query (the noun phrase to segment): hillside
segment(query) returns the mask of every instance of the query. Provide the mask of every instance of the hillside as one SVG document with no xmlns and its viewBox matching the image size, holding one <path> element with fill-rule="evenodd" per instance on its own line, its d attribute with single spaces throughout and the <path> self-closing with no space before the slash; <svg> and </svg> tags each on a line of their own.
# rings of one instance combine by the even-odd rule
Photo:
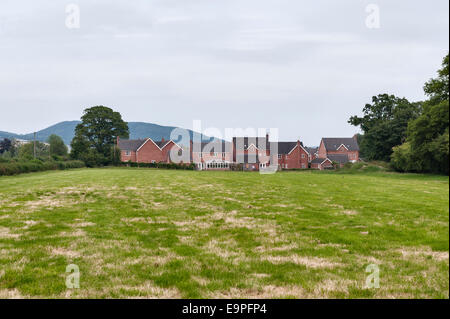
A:
<svg viewBox="0 0 450 319">
<path fill-rule="evenodd" d="M 151 123 L 139 122 L 130 122 L 128 123 L 130 134 L 130 139 L 146 138 L 149 137 L 155 140 L 161 140 L 161 138 L 170 139 L 170 133 L 177 127 L 167 126 L 163 126 Z M 80 123 L 80 121 L 65 121 L 56 124 L 37 132 L 37 140 L 44 142 L 47 140 L 50 135 L 55 134 L 61 137 L 68 146 L 73 138 L 76 125 Z M 33 140 L 33 133 L 23 134 L 19 134 L 1 131 L 0 132 L 0 139 L 4 138 L 29 140 Z M 188 130 L 192 140 L 193 132 Z M 204 136 L 203 138 L 207 140 L 211 138 Z"/>
</svg>

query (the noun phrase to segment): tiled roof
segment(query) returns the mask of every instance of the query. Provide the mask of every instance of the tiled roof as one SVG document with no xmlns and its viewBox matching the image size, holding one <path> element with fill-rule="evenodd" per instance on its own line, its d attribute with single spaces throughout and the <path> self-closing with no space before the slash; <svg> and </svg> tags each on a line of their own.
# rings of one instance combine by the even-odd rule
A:
<svg viewBox="0 0 450 319">
<path fill-rule="evenodd" d="M 146 139 L 130 140 L 124 140 L 120 139 L 118 145 L 119 149 L 126 151 L 137 151 L 137 150 L 141 145 L 145 143 Z"/>
<path fill-rule="evenodd" d="M 323 138 L 322 140 L 327 151 L 336 151 L 342 145 L 343 145 L 350 151 L 359 151 L 359 147 L 357 142 L 356 139 L 352 138 Z"/>
<path fill-rule="evenodd" d="M 274 148 L 276 143 L 278 144 L 278 154 L 288 154 L 296 147 L 297 143 L 298 142 L 270 142 L 272 150 Z"/>
<path fill-rule="evenodd" d="M 313 164 L 320 164 L 326 160 L 326 158 L 315 158 L 317 159 L 314 159 L 310 162 Z"/>
<path fill-rule="evenodd" d="M 169 140 L 170 141 L 164 140 L 166 141 L 154 141 L 155 144 L 161 149 L 165 146 L 171 141 Z"/>
<path fill-rule="evenodd" d="M 348 155 L 346 154 L 330 154 L 327 156 L 331 161 L 343 164 L 349 162 Z"/>
<path fill-rule="evenodd" d="M 312 155 L 318 152 L 318 147 L 305 147 L 305 148 L 308 152 L 308 153 Z"/>
</svg>

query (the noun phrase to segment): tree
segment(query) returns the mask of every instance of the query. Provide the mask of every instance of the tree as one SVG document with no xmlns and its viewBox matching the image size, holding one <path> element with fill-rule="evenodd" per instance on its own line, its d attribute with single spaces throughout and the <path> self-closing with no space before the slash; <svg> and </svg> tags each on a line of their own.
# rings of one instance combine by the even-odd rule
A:
<svg viewBox="0 0 450 319">
<path fill-rule="evenodd" d="M 392 152 L 392 148 L 401 144 L 405 141 L 408 124 L 409 121 L 418 117 L 421 109 L 421 103 L 411 103 L 405 98 L 400 98 L 393 95 L 382 94 L 372 97 L 372 104 L 366 104 L 363 109 L 364 117 L 352 116 L 348 122 L 353 125 L 360 127 L 364 134 L 360 140 L 361 155 L 368 160 L 380 160 L 389 161 Z"/>
<path fill-rule="evenodd" d="M 0 140 L 0 154 L 3 154 L 5 152 L 10 152 L 13 146 L 12 141 L 10 139 L 4 138 L 6 139 Z"/>
<path fill-rule="evenodd" d="M 68 149 L 61 137 L 57 136 L 59 135 L 52 134 L 48 139 L 50 156 L 51 155 L 62 156 L 66 156 L 68 153 Z"/>
<path fill-rule="evenodd" d="M 442 67 L 438 72 L 438 77 L 427 82 L 424 87 L 424 90 L 429 99 L 424 103 L 423 112 L 418 118 L 410 122 L 408 126 L 408 141 L 411 145 L 411 150 L 415 155 L 419 169 L 421 172 L 449 173 L 449 87 L 449 54 L 443 60 Z"/>
<path fill-rule="evenodd" d="M 396 170 L 402 172 L 417 172 L 421 170 L 418 164 L 418 159 L 412 151 L 410 142 L 406 142 L 401 145 L 397 146 L 393 148 L 393 153 L 391 156 L 391 166 Z"/>
<path fill-rule="evenodd" d="M 449 101 L 449 54 L 444 58 L 442 64 L 442 68 L 438 72 L 438 78 L 434 79 L 430 79 L 424 86 L 424 90 L 426 95 L 430 97 L 429 103 L 433 105 L 439 104 L 444 101 Z"/>
<path fill-rule="evenodd" d="M 109 108 L 104 106 L 96 106 L 91 108 L 86 109 L 81 119 L 82 123 L 78 124 L 75 130 L 75 136 L 71 144 L 72 149 L 71 154 L 73 158 L 85 161 L 88 166 L 106 165 L 112 163 L 113 158 L 111 154 L 111 149 L 115 142 L 117 137 L 126 138 L 130 137 L 127 123 L 123 121 L 120 113 L 116 112 Z"/>
<path fill-rule="evenodd" d="M 32 159 L 34 156 L 34 142 L 28 142 L 28 143 L 21 145 L 18 149 L 18 154 L 19 158 L 26 159 Z M 39 158 L 48 158 L 49 154 L 49 146 L 45 144 L 38 141 L 36 141 L 36 157 Z"/>
</svg>

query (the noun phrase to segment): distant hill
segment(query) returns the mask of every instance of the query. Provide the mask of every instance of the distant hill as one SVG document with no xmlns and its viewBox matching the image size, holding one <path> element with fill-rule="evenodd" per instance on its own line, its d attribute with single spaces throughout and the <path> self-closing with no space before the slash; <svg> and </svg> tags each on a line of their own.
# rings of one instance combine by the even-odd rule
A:
<svg viewBox="0 0 450 319">
<path fill-rule="evenodd" d="M 151 138 L 154 140 L 160 140 L 163 138 L 169 141 L 172 130 L 176 128 L 171 126 L 163 126 L 151 123 L 137 122 L 130 122 L 128 123 L 130 134 L 130 139 L 136 139 Z M 43 142 L 47 141 L 48 137 L 53 134 L 60 136 L 68 146 L 73 139 L 76 125 L 80 123 L 80 121 L 64 121 L 56 124 L 37 132 L 36 136 L 37 140 Z M 0 139 L 6 138 L 13 139 L 33 140 L 33 133 L 23 134 L 17 134 L 8 132 L 0 131 Z M 188 129 L 191 139 L 192 139 L 194 132 Z M 211 137 L 203 136 L 203 140 L 209 140 Z"/>
</svg>

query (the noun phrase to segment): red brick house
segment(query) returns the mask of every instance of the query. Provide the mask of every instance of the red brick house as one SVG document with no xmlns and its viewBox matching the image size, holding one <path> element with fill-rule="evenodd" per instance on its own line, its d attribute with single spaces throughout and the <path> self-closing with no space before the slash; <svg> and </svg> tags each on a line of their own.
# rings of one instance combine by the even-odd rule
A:
<svg viewBox="0 0 450 319">
<path fill-rule="evenodd" d="M 300 141 L 295 142 L 278 142 L 278 153 L 277 158 L 279 167 L 282 169 L 307 169 L 309 165 L 309 160 L 310 154 Z"/>
<path fill-rule="evenodd" d="M 341 165 L 342 166 L 348 162 L 355 162 L 359 161 L 359 146 L 357 142 L 356 138 L 322 138 L 319 148 L 318 153 L 318 159 L 328 159 Z"/>
<path fill-rule="evenodd" d="M 294 142 L 270 142 L 268 134 L 266 137 L 234 137 L 232 145 L 233 149 L 233 162 L 237 164 L 242 164 L 244 170 L 251 170 L 256 171 L 267 168 L 273 163 L 278 162 L 278 169 L 307 169 L 310 155 L 308 151 L 305 149 L 300 141 Z M 277 148 L 277 154 L 270 154 L 276 150 Z"/>
<path fill-rule="evenodd" d="M 176 151 L 180 156 L 183 151 L 181 147 L 171 140 L 167 141 L 163 139 L 160 141 L 153 141 L 151 138 L 134 140 L 122 140 L 118 138 L 117 144 L 119 149 L 121 150 L 121 161 L 124 162 L 151 163 L 160 163 L 162 162 L 167 163 L 172 162 L 170 158 L 170 154 L 172 150 Z"/>
</svg>

